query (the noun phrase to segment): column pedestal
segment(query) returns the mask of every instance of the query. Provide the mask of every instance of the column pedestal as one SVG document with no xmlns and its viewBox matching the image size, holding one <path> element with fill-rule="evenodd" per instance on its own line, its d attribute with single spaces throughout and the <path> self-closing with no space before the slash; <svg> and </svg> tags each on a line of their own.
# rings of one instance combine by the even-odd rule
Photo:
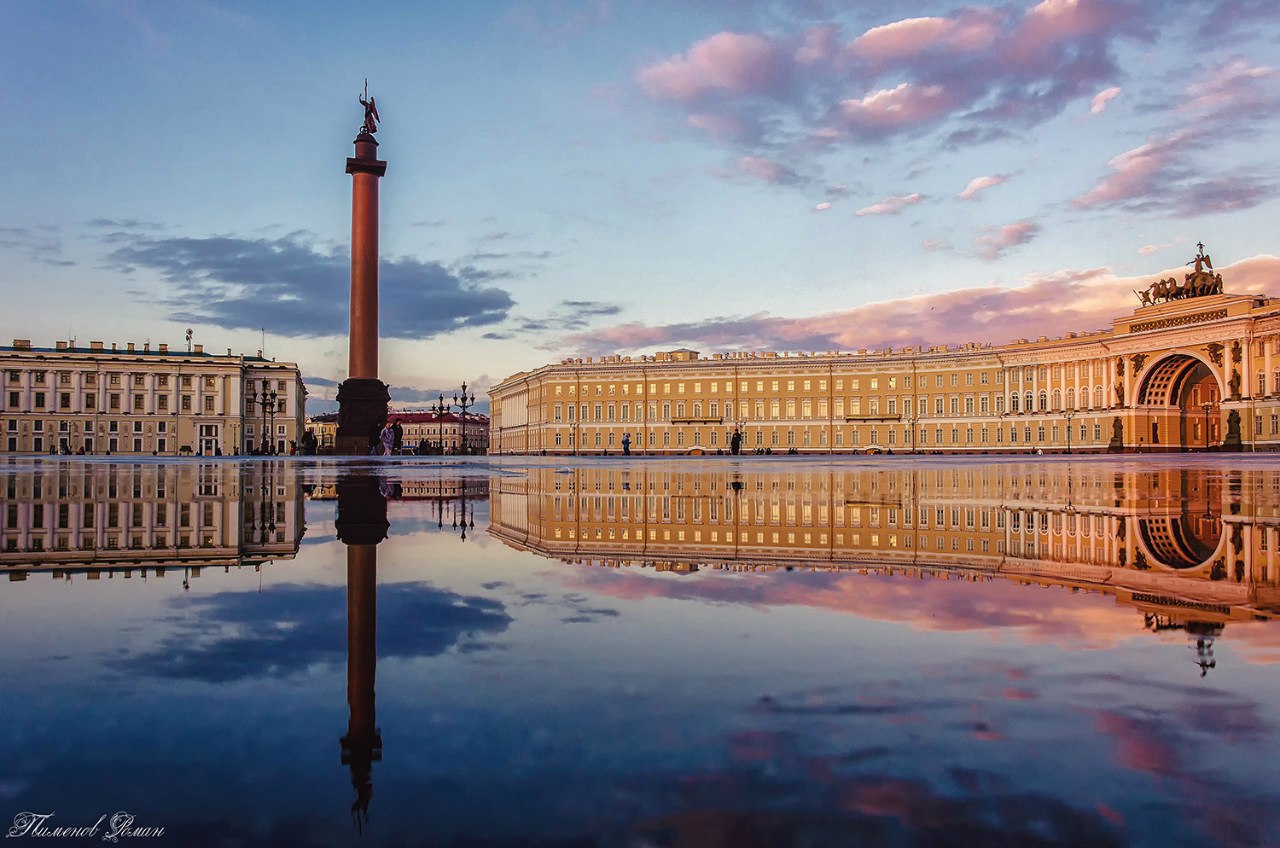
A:
<svg viewBox="0 0 1280 848">
<path fill-rule="evenodd" d="M 351 378 L 339 384 L 337 398 L 339 405 L 339 419 L 334 451 L 337 455 L 367 455 L 370 451 L 371 442 L 377 435 L 372 431 L 376 427 L 380 429 L 387 420 L 390 398 L 388 388 L 381 380 L 374 379 Z"/>
</svg>

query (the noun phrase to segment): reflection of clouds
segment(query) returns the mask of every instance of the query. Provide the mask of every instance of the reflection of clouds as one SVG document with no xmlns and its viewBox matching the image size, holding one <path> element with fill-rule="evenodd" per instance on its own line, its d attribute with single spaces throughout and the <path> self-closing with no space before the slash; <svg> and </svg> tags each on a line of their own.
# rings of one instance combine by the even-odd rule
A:
<svg viewBox="0 0 1280 848">
<path fill-rule="evenodd" d="M 568 577 L 570 584 L 613 597 L 632 599 L 656 597 L 761 606 L 800 606 L 854 614 L 870 620 L 906 623 L 916 630 L 958 632 L 988 630 L 1016 630 L 1029 643 L 1045 642 L 1078 648 L 1103 649 L 1139 635 L 1139 623 L 1130 610 L 1115 607 L 1113 600 L 1101 595 L 1072 594 L 1057 587 L 1028 587 L 1001 580 L 978 585 L 960 580 L 919 580 L 881 575 L 789 573 L 729 574 L 709 572 L 676 580 L 641 572 L 578 568 Z"/>
<path fill-rule="evenodd" d="M 575 593 L 556 595 L 543 592 L 526 592 L 521 594 L 516 606 L 542 605 L 562 608 L 567 614 L 559 619 L 564 623 L 593 623 L 603 618 L 616 618 L 622 614 L 616 609 L 589 605 L 590 598 L 586 595 Z M 497 582 L 496 586 L 505 585 Z"/>
<path fill-rule="evenodd" d="M 315 665 L 334 665 L 345 662 L 347 649 L 346 591 L 344 587 L 284 586 L 265 592 L 229 592 L 207 597 L 184 596 L 171 601 L 180 612 L 177 631 L 152 650 L 126 658 L 125 667 L 131 672 L 154 676 L 220 682 L 267 677 L 286 677 Z M 479 637 L 503 632 L 511 621 L 500 601 L 467 596 L 421 584 L 389 584 L 377 588 L 378 658 L 435 656 L 455 646 L 468 652 L 488 647 Z"/>
<path fill-rule="evenodd" d="M 1103 711 L 1096 714 L 1097 727 L 1101 732 L 1113 738 L 1116 744 L 1116 761 L 1125 768 L 1155 775 L 1169 775 L 1178 772 L 1179 761 L 1174 749 L 1175 741 L 1167 729 L 1154 720 L 1136 717 L 1113 711 Z"/>
</svg>

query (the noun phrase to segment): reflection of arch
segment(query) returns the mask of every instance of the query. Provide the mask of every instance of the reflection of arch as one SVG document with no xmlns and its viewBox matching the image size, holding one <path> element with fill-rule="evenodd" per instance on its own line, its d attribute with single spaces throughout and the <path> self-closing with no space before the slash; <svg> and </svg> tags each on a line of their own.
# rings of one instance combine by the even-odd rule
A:
<svg viewBox="0 0 1280 848">
<path fill-rule="evenodd" d="M 1227 541 L 1220 518 L 1212 515 L 1191 515 L 1184 512 L 1180 514 L 1145 517 L 1138 520 L 1138 549 L 1151 564 L 1164 566 L 1176 570 L 1192 569 L 1207 565 Z"/>
</svg>

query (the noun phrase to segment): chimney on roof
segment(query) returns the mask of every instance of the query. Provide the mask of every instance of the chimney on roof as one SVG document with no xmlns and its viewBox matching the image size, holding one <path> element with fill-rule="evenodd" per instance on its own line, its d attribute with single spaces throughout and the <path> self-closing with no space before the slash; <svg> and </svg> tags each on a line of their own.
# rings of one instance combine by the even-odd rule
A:
<svg viewBox="0 0 1280 848">
<path fill-rule="evenodd" d="M 104 343 L 101 341 L 90 341 L 90 350 L 101 352 L 104 348 Z"/>
<path fill-rule="evenodd" d="M 164 354 L 168 353 L 168 343 L 160 343 L 158 347 L 159 353 Z"/>
<path fill-rule="evenodd" d="M 56 350 L 61 351 L 67 351 L 67 341 L 56 341 L 55 346 Z"/>
<path fill-rule="evenodd" d="M 31 349 L 31 343 L 29 339 L 14 339 L 13 346 L 16 349 L 24 349 L 28 350 Z"/>
<path fill-rule="evenodd" d="M 260 348 L 257 352 L 257 358 L 262 359 L 263 357 L 263 352 Z"/>
<path fill-rule="evenodd" d="M 127 343 L 127 348 L 129 352 L 134 352 L 135 350 L 135 343 L 131 342 Z"/>
<path fill-rule="evenodd" d="M 117 343 L 113 342 L 112 345 L 112 350 L 113 352 L 117 351 Z"/>
<path fill-rule="evenodd" d="M 144 352 L 150 352 L 150 345 L 149 341 L 144 343 Z"/>
<path fill-rule="evenodd" d="M 231 348 L 227 348 L 227 354 L 225 354 L 229 357 L 232 356 L 232 350 Z"/>
<path fill-rule="evenodd" d="M 203 344 L 194 344 L 194 353 L 198 355 L 203 355 Z"/>
</svg>

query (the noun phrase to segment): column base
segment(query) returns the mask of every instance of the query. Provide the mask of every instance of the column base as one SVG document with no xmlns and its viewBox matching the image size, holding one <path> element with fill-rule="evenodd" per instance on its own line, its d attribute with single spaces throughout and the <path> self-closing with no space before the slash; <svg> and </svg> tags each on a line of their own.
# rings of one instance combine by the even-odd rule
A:
<svg viewBox="0 0 1280 848">
<path fill-rule="evenodd" d="M 338 455 L 369 455 L 372 442 L 376 440 L 375 427 L 379 429 L 386 423 L 390 398 L 387 385 L 377 379 L 353 378 L 340 383 L 338 390 L 339 419 L 334 451 Z"/>
</svg>

